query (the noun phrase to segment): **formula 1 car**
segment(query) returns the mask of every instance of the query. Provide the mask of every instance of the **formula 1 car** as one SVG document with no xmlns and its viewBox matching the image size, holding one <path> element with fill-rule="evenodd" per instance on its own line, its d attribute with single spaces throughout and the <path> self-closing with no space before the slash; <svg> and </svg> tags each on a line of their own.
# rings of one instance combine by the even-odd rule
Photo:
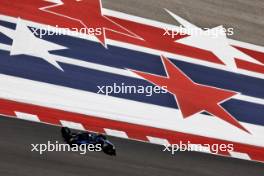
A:
<svg viewBox="0 0 264 176">
<path fill-rule="evenodd" d="M 107 139 L 105 135 L 99 134 L 94 133 L 84 132 L 73 133 L 70 129 L 66 127 L 62 127 L 61 131 L 63 139 L 70 145 L 75 144 L 79 145 L 84 144 L 88 144 L 86 145 L 92 144 L 97 145 L 95 144 L 100 144 L 103 152 L 109 155 L 116 155 L 116 149 L 114 145 L 108 140 Z"/>
</svg>

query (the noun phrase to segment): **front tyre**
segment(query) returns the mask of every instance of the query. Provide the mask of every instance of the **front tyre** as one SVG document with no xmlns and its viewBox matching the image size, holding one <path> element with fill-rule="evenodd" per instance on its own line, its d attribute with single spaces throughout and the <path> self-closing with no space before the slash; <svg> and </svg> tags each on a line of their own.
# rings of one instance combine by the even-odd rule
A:
<svg viewBox="0 0 264 176">
<path fill-rule="evenodd" d="M 116 156 L 116 150 L 113 146 L 109 145 L 103 145 L 102 149 L 104 153 L 112 156 Z"/>
</svg>

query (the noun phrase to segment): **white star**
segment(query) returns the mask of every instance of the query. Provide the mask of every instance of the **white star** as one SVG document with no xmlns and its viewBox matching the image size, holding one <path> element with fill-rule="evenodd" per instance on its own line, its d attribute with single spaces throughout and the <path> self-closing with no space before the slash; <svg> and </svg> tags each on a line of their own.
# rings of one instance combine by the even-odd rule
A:
<svg viewBox="0 0 264 176">
<path fill-rule="evenodd" d="M 13 37 L 13 41 L 10 53 L 10 55 L 22 55 L 22 54 L 36 57 L 41 58 L 54 66 L 62 71 L 64 70 L 61 67 L 57 62 L 53 55 L 49 53 L 49 51 L 56 50 L 66 49 L 66 47 L 46 41 L 42 39 L 38 38 L 32 33 L 23 20 L 19 19 L 18 20 L 17 25 Z"/>
<path fill-rule="evenodd" d="M 230 70 L 234 71 L 238 70 L 235 62 L 235 58 L 250 62 L 257 64 L 263 64 L 258 61 L 244 53 L 238 50 L 230 45 L 223 26 L 219 26 L 211 29 L 206 30 L 202 30 L 202 29 L 194 25 L 177 15 L 166 9 L 165 9 L 168 13 L 182 25 L 184 26 L 187 32 L 190 36 L 177 40 L 176 42 L 195 47 L 213 52 Z M 189 33 L 193 31 L 195 31 L 195 33 Z M 218 34 L 216 35 L 211 35 L 213 34 Z"/>
</svg>

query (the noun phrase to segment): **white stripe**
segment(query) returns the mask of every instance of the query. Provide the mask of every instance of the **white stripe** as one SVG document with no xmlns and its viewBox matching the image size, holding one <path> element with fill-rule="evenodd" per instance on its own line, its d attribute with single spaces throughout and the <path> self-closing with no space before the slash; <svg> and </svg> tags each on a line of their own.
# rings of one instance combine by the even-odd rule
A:
<svg viewBox="0 0 264 176">
<path fill-rule="evenodd" d="M 14 37 L 15 31 L 12 29 L 6 27 L 0 26 L 0 33 L 4 34 L 5 35 L 10 38 L 13 38 Z"/>
<path fill-rule="evenodd" d="M 248 154 L 239 152 L 231 151 L 229 151 L 230 155 L 235 158 L 243 159 L 247 160 L 251 160 L 251 159 Z"/>
<path fill-rule="evenodd" d="M 264 99 L 253 97 L 240 94 L 235 95 L 233 98 L 236 99 L 249 102 L 259 104 L 264 105 Z"/>
<path fill-rule="evenodd" d="M 13 100 L 47 107 L 54 108 L 77 113 L 97 116 L 103 118 L 136 124 L 148 126 L 181 132 L 209 137 L 226 140 L 242 143 L 260 146 L 264 147 L 264 127 L 262 126 L 246 123 L 240 123 L 253 134 L 249 134 L 241 130 L 218 118 L 201 114 L 197 114 L 192 117 L 186 119 L 182 118 L 180 111 L 174 108 L 170 108 L 119 98 L 101 95 L 95 93 L 58 86 L 14 77 L 0 74 L 0 97 Z"/>
<path fill-rule="evenodd" d="M 107 135 L 118 137 L 123 138 L 128 138 L 127 134 L 125 133 L 127 132 L 115 130 L 106 128 L 104 128 L 104 132 L 105 131 Z"/>
<path fill-rule="evenodd" d="M 17 118 L 30 121 L 39 122 L 40 122 L 40 120 L 37 115 L 30 114 L 21 112 L 15 111 L 15 113 L 17 117 Z"/>
<path fill-rule="evenodd" d="M 1 50 L 10 51 L 11 50 L 11 46 L 9 45 L 4 44 L 0 43 L 0 48 Z"/>
<path fill-rule="evenodd" d="M 82 124 L 69 121 L 61 120 L 60 121 L 63 127 L 67 127 L 78 130 L 85 130 L 85 129 Z"/>
<path fill-rule="evenodd" d="M 231 39 L 229 39 L 229 42 L 231 45 L 240 46 L 240 47 L 248 49 L 253 50 L 264 53 L 264 47 L 262 46 L 260 46 L 253 44 L 240 41 Z"/>
<path fill-rule="evenodd" d="M 150 143 L 162 145 L 169 145 L 170 144 L 167 139 L 160 138 L 148 136 L 146 136 L 148 139 Z"/>
<path fill-rule="evenodd" d="M 70 64 L 86 68 L 88 68 L 96 70 L 110 73 L 115 74 L 116 74 L 124 76 L 136 78 L 138 79 L 142 79 L 142 78 L 134 74 L 133 74 L 129 71 L 122 69 L 112 67 L 103 65 L 90 62 L 78 60 L 61 56 L 53 55 L 52 55 L 55 60 L 59 62 Z"/>
<path fill-rule="evenodd" d="M 206 153 L 211 153 L 210 149 L 211 148 L 207 147 L 197 144 L 189 144 L 188 146 L 190 151 L 194 151 Z"/>
</svg>

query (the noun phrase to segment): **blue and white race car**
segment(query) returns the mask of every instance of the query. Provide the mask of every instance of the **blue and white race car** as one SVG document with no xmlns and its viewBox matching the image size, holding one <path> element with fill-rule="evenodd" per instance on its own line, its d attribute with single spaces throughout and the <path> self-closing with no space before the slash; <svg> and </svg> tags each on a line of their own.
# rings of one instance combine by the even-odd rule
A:
<svg viewBox="0 0 264 176">
<path fill-rule="evenodd" d="M 109 155 L 116 155 L 116 149 L 114 145 L 108 140 L 107 139 L 105 135 L 99 134 L 94 133 L 84 132 L 73 133 L 70 129 L 66 127 L 62 127 L 61 132 L 64 139 L 69 145 L 75 144 L 79 145 L 84 144 L 88 144 L 86 145 L 92 144 L 97 145 L 95 144 L 100 144 L 103 152 Z"/>
</svg>

